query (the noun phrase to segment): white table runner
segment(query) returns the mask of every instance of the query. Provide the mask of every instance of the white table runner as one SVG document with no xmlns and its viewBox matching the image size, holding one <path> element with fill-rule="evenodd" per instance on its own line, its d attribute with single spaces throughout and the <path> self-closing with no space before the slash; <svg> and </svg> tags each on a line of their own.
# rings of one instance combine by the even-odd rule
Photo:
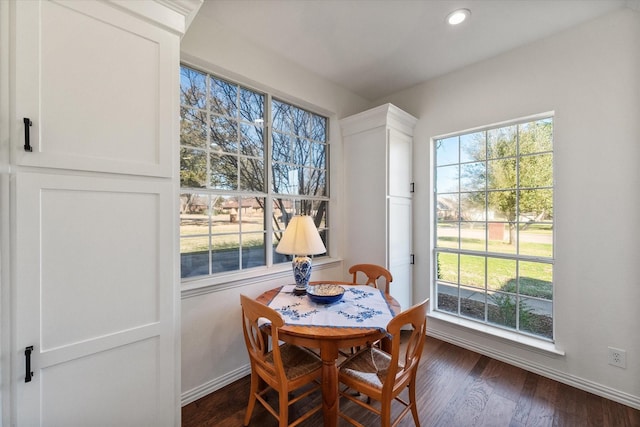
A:
<svg viewBox="0 0 640 427">
<path fill-rule="evenodd" d="M 314 302 L 306 295 L 297 296 L 293 294 L 294 285 L 283 286 L 283 287 L 267 305 L 280 313 L 286 324 L 308 326 L 374 328 L 385 330 L 388 323 L 395 314 L 385 298 L 381 290 L 365 285 L 356 286 L 340 285 L 346 290 L 342 300 L 332 304 L 318 304 Z"/>
</svg>

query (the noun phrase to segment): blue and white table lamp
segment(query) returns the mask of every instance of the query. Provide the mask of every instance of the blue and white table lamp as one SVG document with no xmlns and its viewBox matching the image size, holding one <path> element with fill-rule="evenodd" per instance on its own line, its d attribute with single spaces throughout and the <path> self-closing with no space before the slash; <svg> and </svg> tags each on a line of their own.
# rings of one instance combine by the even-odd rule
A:
<svg viewBox="0 0 640 427">
<path fill-rule="evenodd" d="M 312 259 L 307 255 L 315 255 L 325 253 L 326 249 L 323 243 L 319 233 L 311 217 L 306 215 L 297 215 L 292 218 L 286 228 L 278 245 L 275 250 L 279 253 L 294 256 L 292 264 L 295 281 L 296 285 L 294 289 L 294 294 L 305 294 L 309 281 L 312 269 Z"/>
</svg>

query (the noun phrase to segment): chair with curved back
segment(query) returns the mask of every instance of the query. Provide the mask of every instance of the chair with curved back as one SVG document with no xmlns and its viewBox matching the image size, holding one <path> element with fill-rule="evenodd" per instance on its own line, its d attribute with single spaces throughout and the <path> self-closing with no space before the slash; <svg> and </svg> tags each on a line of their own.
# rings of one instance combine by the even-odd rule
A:
<svg viewBox="0 0 640 427">
<path fill-rule="evenodd" d="M 420 427 L 416 402 L 416 375 L 423 349 L 426 331 L 426 319 L 428 299 L 396 315 L 387 325 L 387 331 L 391 338 L 391 352 L 388 353 L 375 347 L 368 347 L 363 349 L 343 362 L 339 371 L 339 382 L 347 387 L 340 391 L 340 396 L 346 398 L 367 409 L 379 415 L 381 419 L 381 426 L 386 427 L 391 426 L 391 404 L 393 400 L 400 401 L 405 407 L 393 423 L 394 427 L 411 410 L 416 427 Z M 380 409 L 370 405 L 369 401 L 365 402 L 350 393 L 349 388 L 380 402 Z M 411 326 L 412 330 L 407 342 L 405 350 L 401 353 L 401 329 L 406 326 Z M 364 426 L 358 422 L 340 411 L 340 416 L 355 426 Z M 408 386 L 409 392 L 409 403 L 399 397 L 400 393 Z"/>
<path fill-rule="evenodd" d="M 246 296 L 241 294 L 241 300 L 243 319 L 243 333 L 249 355 L 251 367 L 251 390 L 244 422 L 244 427 L 249 424 L 256 401 L 260 402 L 279 422 L 279 427 L 294 427 L 321 409 L 321 404 L 307 412 L 292 423 L 288 423 L 289 406 L 320 389 L 319 383 L 321 375 L 322 362 L 318 356 L 304 348 L 289 344 L 279 345 L 279 329 L 284 325 L 284 321 L 277 311 Z M 278 392 L 279 412 L 269 405 L 263 396 L 270 388 Z M 259 322 L 261 318 L 266 319 L 271 323 L 270 329 L 272 349 L 268 349 L 269 340 L 267 336 L 262 330 Z M 315 381 L 314 387 L 304 390 L 301 394 L 290 400 L 289 393 Z"/>
<path fill-rule="evenodd" d="M 390 283 L 393 281 L 392 275 L 387 269 L 379 265 L 373 264 L 355 264 L 349 268 L 349 272 L 353 277 L 353 282 L 357 284 L 358 273 L 362 273 L 366 276 L 367 280 L 364 284 L 380 289 L 378 281 L 381 277 L 385 279 L 384 290 L 385 293 L 389 294 Z"/>
</svg>

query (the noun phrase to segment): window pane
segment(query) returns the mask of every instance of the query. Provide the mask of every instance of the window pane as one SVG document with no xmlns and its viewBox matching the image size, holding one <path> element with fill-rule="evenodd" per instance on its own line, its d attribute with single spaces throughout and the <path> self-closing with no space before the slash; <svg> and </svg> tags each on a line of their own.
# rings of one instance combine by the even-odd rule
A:
<svg viewBox="0 0 640 427">
<path fill-rule="evenodd" d="M 485 159 L 486 155 L 485 132 L 481 132 L 463 135 L 460 136 L 460 163 L 465 162 L 480 161 Z"/>
<path fill-rule="evenodd" d="M 455 314 L 459 313 L 458 312 L 458 303 L 459 299 L 458 294 L 458 290 L 457 286 L 454 286 L 443 283 L 437 282 L 437 305 L 438 309 Z"/>
<path fill-rule="evenodd" d="M 212 247 L 211 270 L 212 274 L 229 271 L 238 270 L 240 266 L 240 250 L 239 235 L 232 234 L 234 235 L 212 235 Z"/>
<path fill-rule="evenodd" d="M 224 81 L 213 78 L 210 78 L 210 85 L 211 89 L 210 98 L 210 109 L 212 112 L 232 118 L 237 118 L 237 100 L 238 88 L 237 86 Z"/>
<path fill-rule="evenodd" d="M 520 245 L 519 252 L 523 255 L 552 258 L 553 254 L 553 235 L 552 224 L 548 223 L 528 223 L 520 225 L 519 236 Z"/>
<path fill-rule="evenodd" d="M 536 121 L 520 125 L 519 145 L 520 154 L 528 154 L 548 151 L 552 151 L 552 118 L 547 118 L 545 119 Z"/>
<path fill-rule="evenodd" d="M 312 153 L 311 164 L 314 168 L 322 169 L 326 169 L 327 150 L 328 146 L 326 144 L 318 143 L 311 143 L 311 149 Z"/>
<path fill-rule="evenodd" d="M 240 92 L 240 118 L 251 123 L 262 124 L 264 121 L 264 95 L 258 93 L 241 87 Z"/>
<path fill-rule="evenodd" d="M 519 321 L 520 329 L 526 332 L 549 339 L 553 339 L 553 305 L 551 301 L 547 301 L 530 298 L 522 298 L 520 306 Z"/>
<path fill-rule="evenodd" d="M 552 166 L 552 154 L 544 154 L 542 155 L 536 155 L 521 157 L 519 164 L 519 187 L 549 187 L 553 185 Z"/>
<path fill-rule="evenodd" d="M 460 167 L 460 191 L 470 191 L 485 190 L 486 166 L 485 162 L 475 162 L 477 163 L 461 164 Z"/>
<path fill-rule="evenodd" d="M 459 162 L 459 137 L 452 137 L 450 138 L 443 139 L 435 141 L 436 147 L 436 161 L 437 166 L 452 164 Z"/>
<path fill-rule="evenodd" d="M 180 197 L 180 236 L 195 235 L 208 235 L 210 232 L 209 214 L 210 216 L 209 197 L 207 194 L 190 193 L 183 193 Z"/>
<path fill-rule="evenodd" d="M 318 169 L 304 168 L 303 172 L 304 186 L 300 194 L 310 196 L 326 196 L 328 192 L 325 190 L 327 189 L 326 182 L 326 171 L 323 169 Z"/>
<path fill-rule="evenodd" d="M 476 221 L 485 220 L 486 216 L 485 211 L 485 200 L 486 194 L 483 192 L 475 192 L 471 193 L 464 193 L 460 194 L 460 219 L 467 221 Z"/>
<path fill-rule="evenodd" d="M 486 231 L 484 222 L 461 222 L 460 225 L 461 249 L 477 251 L 486 251 Z"/>
<path fill-rule="evenodd" d="M 216 234 L 227 233 L 240 233 L 240 204 L 237 197 L 225 196 L 214 196 L 216 208 L 212 223 L 212 233 Z M 242 202 L 243 206 L 250 206 L 251 202 L 250 199 L 243 199 Z"/>
<path fill-rule="evenodd" d="M 292 106 L 290 110 L 292 117 L 292 121 L 293 127 L 292 132 L 296 135 L 306 137 L 310 136 L 311 117 L 310 113 L 304 110 Z"/>
<path fill-rule="evenodd" d="M 513 226 L 508 223 L 502 222 L 490 222 L 488 225 L 488 251 L 496 253 L 515 254 L 517 250 L 517 235 Z"/>
<path fill-rule="evenodd" d="M 517 306 L 516 296 L 500 292 L 489 293 L 488 300 L 488 321 L 505 328 L 514 329 L 516 328 L 516 321 L 517 313 L 516 304 Z"/>
<path fill-rule="evenodd" d="M 206 154 L 204 151 L 187 148 L 180 148 L 180 186 L 183 188 L 197 188 L 206 187 L 207 179 L 207 167 Z"/>
<path fill-rule="evenodd" d="M 265 191 L 264 162 L 261 158 L 250 158 L 240 157 L 240 189 L 248 191 L 263 192 Z"/>
<path fill-rule="evenodd" d="M 211 148 L 215 150 L 219 150 L 231 153 L 236 153 L 238 149 L 238 134 L 236 122 L 225 117 L 211 115 Z"/>
<path fill-rule="evenodd" d="M 248 268 L 266 265 L 265 241 L 265 237 L 264 233 L 251 233 L 242 235 L 242 268 Z"/>
<path fill-rule="evenodd" d="M 298 168 L 294 168 L 281 163 L 273 163 L 274 192 L 281 194 L 298 194 Z"/>
<path fill-rule="evenodd" d="M 294 138 L 293 155 L 293 163 L 299 165 L 303 165 L 307 166 L 311 165 L 310 141 L 308 139 L 298 138 Z"/>
<path fill-rule="evenodd" d="M 205 148 L 207 141 L 206 130 L 207 126 L 206 119 L 206 113 L 200 110 L 185 108 L 181 108 L 181 127 L 180 144 L 201 148 Z"/>
<path fill-rule="evenodd" d="M 547 263 L 519 261 L 519 292 L 523 295 L 551 300 L 553 299 L 552 278 L 552 265 Z"/>
<path fill-rule="evenodd" d="M 493 191 L 488 193 L 488 209 L 487 216 L 489 220 L 508 221 L 515 221 L 516 217 L 516 193 L 515 189 L 510 191 Z"/>
<path fill-rule="evenodd" d="M 209 274 L 209 236 L 203 237 L 184 237 L 180 239 L 181 267 L 181 277 L 184 278 Z"/>
<path fill-rule="evenodd" d="M 181 67 L 180 78 L 180 101 L 182 105 L 191 106 L 202 109 L 206 108 L 206 75 L 202 73 L 187 67 Z"/>
<path fill-rule="evenodd" d="M 519 205 L 520 221 L 525 222 L 538 222 L 553 221 L 553 189 L 539 189 L 537 190 L 523 190 L 519 192 Z"/>
<path fill-rule="evenodd" d="M 436 247 L 441 248 L 448 248 L 459 249 L 459 227 L 458 223 L 446 223 L 442 222 L 437 224 L 437 238 Z"/>
<path fill-rule="evenodd" d="M 238 159 L 236 156 L 215 154 L 211 154 L 210 157 L 211 168 L 210 187 L 216 189 L 237 190 L 238 170 Z"/>
<path fill-rule="evenodd" d="M 245 155 L 264 158 L 264 145 L 263 128 L 259 126 L 241 124 L 240 153 Z"/>
<path fill-rule="evenodd" d="M 316 141 L 321 142 L 326 142 L 326 132 L 327 122 L 326 118 L 317 115 L 313 115 L 312 120 L 312 128 L 310 137 Z"/>
<path fill-rule="evenodd" d="M 440 193 L 459 192 L 459 168 L 458 164 L 453 166 L 446 166 L 437 168 L 437 192 Z"/>
<path fill-rule="evenodd" d="M 463 316 L 482 321 L 484 321 L 485 317 L 486 295 L 484 291 L 479 291 L 473 288 L 461 287 L 460 290 L 460 314 Z"/>
<path fill-rule="evenodd" d="M 487 257 L 487 288 L 493 291 L 516 292 L 515 286 L 517 278 L 516 269 L 516 261 L 511 259 Z"/>
<path fill-rule="evenodd" d="M 517 125 L 514 125 L 495 129 L 487 130 L 487 158 L 491 159 L 516 156 Z"/>
<path fill-rule="evenodd" d="M 437 218 L 438 222 L 447 221 L 457 221 L 459 218 L 459 196 L 456 194 L 448 194 L 444 196 L 439 194 L 437 197 Z"/>
<path fill-rule="evenodd" d="M 508 158 L 506 159 L 491 160 L 487 162 L 487 189 L 491 190 L 496 189 L 500 190 L 516 188 L 516 158 Z"/>
<path fill-rule="evenodd" d="M 289 136 L 278 132 L 272 132 L 272 158 L 274 162 L 291 162 L 291 144 Z"/>
<path fill-rule="evenodd" d="M 438 252 L 437 255 L 436 267 L 437 269 L 437 277 L 438 281 L 444 281 L 456 284 L 458 281 L 458 255 L 448 253 Z"/>
<path fill-rule="evenodd" d="M 465 255 L 460 255 L 460 284 L 478 287 L 484 289 L 485 285 L 485 257 L 481 256 Z"/>
<path fill-rule="evenodd" d="M 276 130 L 281 131 L 285 133 L 290 133 L 292 129 L 290 108 L 292 107 L 287 104 L 275 100 L 272 101 L 273 129 Z"/>
</svg>

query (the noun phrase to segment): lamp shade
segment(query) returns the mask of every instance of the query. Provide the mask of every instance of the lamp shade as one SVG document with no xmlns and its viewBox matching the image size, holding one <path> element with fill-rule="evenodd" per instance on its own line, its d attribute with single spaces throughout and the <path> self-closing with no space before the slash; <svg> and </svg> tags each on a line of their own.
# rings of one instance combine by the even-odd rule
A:
<svg viewBox="0 0 640 427">
<path fill-rule="evenodd" d="M 279 243 L 276 248 L 276 252 L 289 255 L 315 255 L 327 252 L 319 233 L 311 217 L 306 215 L 299 215 L 292 218 L 287 226 Z"/>
</svg>

